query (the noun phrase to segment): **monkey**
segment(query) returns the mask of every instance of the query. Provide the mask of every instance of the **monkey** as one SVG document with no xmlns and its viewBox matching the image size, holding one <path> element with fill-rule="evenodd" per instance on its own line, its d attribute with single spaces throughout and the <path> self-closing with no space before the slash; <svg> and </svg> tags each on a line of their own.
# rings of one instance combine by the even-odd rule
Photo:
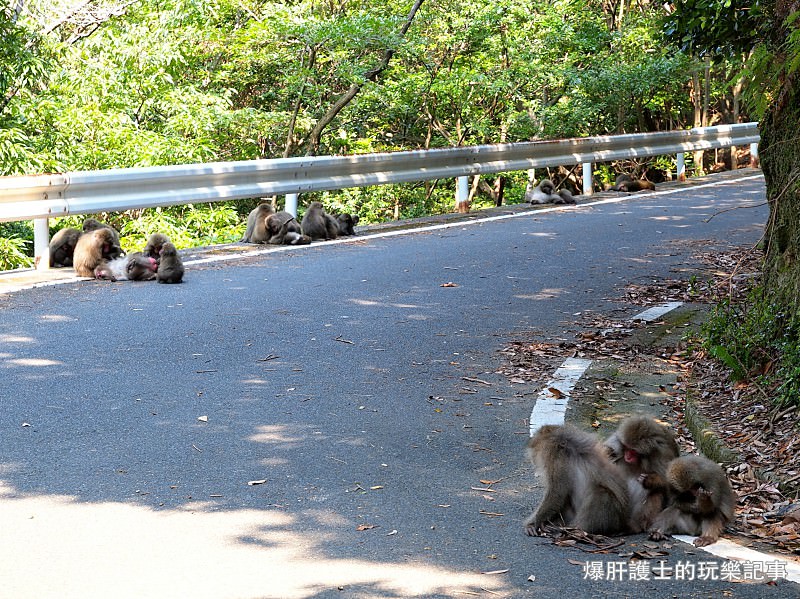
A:
<svg viewBox="0 0 800 599">
<path fill-rule="evenodd" d="M 667 534 L 679 533 L 699 536 L 693 543 L 698 547 L 704 547 L 717 541 L 725 525 L 733 519 L 736 501 L 736 496 L 725 473 L 719 465 L 706 458 L 696 455 L 686 455 L 671 461 L 667 468 L 666 475 L 671 497 L 671 504 L 656 517 L 649 531 L 650 540 L 663 540 Z"/>
<path fill-rule="evenodd" d="M 632 177 L 627 174 L 623 173 L 616 176 L 614 185 L 607 188 L 608 191 L 620 191 L 619 187 L 621 183 L 631 182 L 633 181 Z"/>
<path fill-rule="evenodd" d="M 351 236 L 356 234 L 354 228 L 359 222 L 359 215 L 352 215 L 348 213 L 341 213 L 335 216 L 338 226 L 338 234 L 341 236 Z"/>
<path fill-rule="evenodd" d="M 617 185 L 617 190 L 623 192 L 634 192 L 646 190 L 655 191 L 656 187 L 652 182 L 642 179 L 643 180 L 628 181 L 624 181 Z"/>
<path fill-rule="evenodd" d="M 301 225 L 301 232 L 312 239 L 313 241 L 335 239 L 338 231 L 338 224 L 334 228 L 332 223 L 320 202 L 315 201 L 310 204 L 305 213 Z"/>
<path fill-rule="evenodd" d="M 643 179 L 641 180 L 635 180 L 629 175 L 625 174 L 621 174 L 616 177 L 615 184 L 607 189 L 610 191 L 631 192 L 646 190 L 655 191 L 655 185 L 651 182 Z"/>
<path fill-rule="evenodd" d="M 55 233 L 49 244 L 50 262 L 50 267 L 68 267 L 73 265 L 73 256 L 76 244 L 81 233 L 77 228 L 66 227 Z"/>
<path fill-rule="evenodd" d="M 240 242 L 263 244 L 267 242 L 268 237 L 265 223 L 265 219 L 276 212 L 271 203 L 261 203 L 248 214 L 246 231 Z"/>
<path fill-rule="evenodd" d="M 534 186 L 532 180 L 527 184 L 524 200 L 532 204 L 543 204 L 553 202 L 563 202 L 562 197 L 556 193 L 555 186 L 551 180 L 547 179 L 543 179 L 538 185 Z"/>
<path fill-rule="evenodd" d="M 110 225 L 101 222 L 94 218 L 89 218 L 85 219 L 82 228 L 84 233 L 97 230 L 101 228 L 106 228 L 112 231 L 116 245 L 120 245 L 120 236 L 118 231 Z"/>
<path fill-rule="evenodd" d="M 553 204 L 576 204 L 576 200 L 572 194 L 568 189 L 560 189 L 556 195 L 558 199 L 552 199 Z"/>
<path fill-rule="evenodd" d="M 184 266 L 180 258 L 174 245 L 170 242 L 165 242 L 162 246 L 156 274 L 156 279 L 158 283 L 181 283 L 184 275 Z"/>
<path fill-rule="evenodd" d="M 538 473 L 544 476 L 546 489 L 544 497 L 537 509 L 524 522 L 526 533 L 530 536 L 541 534 L 544 523 L 552 523 L 575 527 L 592 534 L 612 534 L 624 532 L 627 526 L 629 502 L 624 478 L 619 470 L 612 464 L 597 437 L 569 425 L 543 425 L 527 443 L 528 458 L 535 464 Z"/>
<path fill-rule="evenodd" d="M 73 264 L 77 275 L 83 277 L 106 278 L 112 280 L 116 280 L 108 267 L 108 262 L 125 255 L 115 238 L 113 230 L 109 227 L 101 227 L 80 235 L 74 251 Z"/>
<path fill-rule="evenodd" d="M 146 281 L 155 280 L 158 267 L 158 263 L 157 259 L 144 253 L 136 252 L 128 255 L 125 264 L 125 278 L 132 281 Z"/>
<path fill-rule="evenodd" d="M 124 280 L 139 281 L 154 280 L 156 277 L 157 263 L 155 259 L 145 256 L 138 251 L 123 257 L 119 257 L 109 261 L 105 261 L 97 266 L 94 270 L 94 278 L 114 281 Z"/>
<path fill-rule="evenodd" d="M 665 478 L 668 463 L 679 456 L 679 449 L 671 430 L 654 419 L 643 415 L 628 416 L 621 422 L 616 430 L 604 443 L 612 462 L 616 464 L 626 479 L 630 505 L 629 529 L 634 532 L 647 531 L 655 518 L 665 507 L 668 494 L 668 485 Z"/>
<path fill-rule="evenodd" d="M 327 235 L 328 240 L 336 239 L 339 235 L 339 223 L 337 219 L 333 216 L 326 213 L 325 216 L 325 223 Z"/>
<path fill-rule="evenodd" d="M 311 238 L 301 233 L 301 228 L 294 217 L 289 212 L 281 211 L 270 215 L 265 219 L 266 231 L 266 243 L 274 245 L 303 245 L 311 243 Z"/>
<path fill-rule="evenodd" d="M 149 237 L 147 242 L 142 252 L 145 257 L 153 258 L 157 262 L 160 257 L 160 251 L 165 243 L 170 241 L 169 237 L 161 233 L 152 233 Z"/>
</svg>

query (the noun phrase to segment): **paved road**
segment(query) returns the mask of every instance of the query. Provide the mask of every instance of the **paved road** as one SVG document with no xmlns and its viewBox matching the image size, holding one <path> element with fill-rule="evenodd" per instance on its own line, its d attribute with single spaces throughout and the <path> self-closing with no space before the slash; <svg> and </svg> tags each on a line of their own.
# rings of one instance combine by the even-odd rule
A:
<svg viewBox="0 0 800 599">
<path fill-rule="evenodd" d="M 79 282 L 0 296 L 0 532 L 0 597 L 190 597 L 194 598 L 431 597 L 694 596 L 797 597 L 797 587 L 668 580 L 631 582 L 585 581 L 581 564 L 588 561 L 628 563 L 617 555 L 592 555 L 522 535 L 521 523 L 541 493 L 522 455 L 534 390 L 497 374 L 506 342 L 532 332 L 569 337 L 577 312 L 632 314 L 642 309 L 619 302 L 625 284 L 678 276 L 696 263 L 695 253 L 758 240 L 766 215 L 765 208 L 722 210 L 763 201 L 763 181 L 749 173 L 728 174 L 721 184 L 597 205 L 335 244 L 324 244 L 215 264 L 189 264 L 185 284 Z M 668 559 L 670 565 L 708 559 L 677 544 Z"/>
</svg>

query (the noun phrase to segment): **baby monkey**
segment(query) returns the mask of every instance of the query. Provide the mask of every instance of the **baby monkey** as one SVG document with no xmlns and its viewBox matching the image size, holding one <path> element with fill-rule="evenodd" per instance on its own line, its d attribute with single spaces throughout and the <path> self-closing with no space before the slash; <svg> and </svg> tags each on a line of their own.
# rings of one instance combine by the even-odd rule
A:
<svg viewBox="0 0 800 599">
<path fill-rule="evenodd" d="M 687 455 L 674 460 L 668 465 L 666 475 L 670 490 L 671 504 L 656 517 L 649 531 L 651 540 L 663 540 L 667 534 L 685 534 L 699 536 L 693 543 L 698 547 L 704 547 L 717 541 L 725 525 L 733 519 L 736 501 L 736 497 L 724 472 L 717 464 L 703 457 L 695 455 Z"/>
<path fill-rule="evenodd" d="M 625 477 L 631 505 L 629 526 L 633 532 L 642 532 L 648 530 L 654 519 L 665 508 L 668 492 L 668 485 L 665 477 L 668 464 L 679 456 L 679 450 L 671 430 L 650 417 L 642 415 L 634 415 L 623 420 L 617 429 L 605 442 L 609 455 Z"/>
</svg>

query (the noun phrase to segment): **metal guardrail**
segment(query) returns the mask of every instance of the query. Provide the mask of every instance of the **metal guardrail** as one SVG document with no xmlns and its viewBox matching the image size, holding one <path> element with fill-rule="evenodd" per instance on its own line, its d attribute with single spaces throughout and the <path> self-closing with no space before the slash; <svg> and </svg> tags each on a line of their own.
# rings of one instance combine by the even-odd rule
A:
<svg viewBox="0 0 800 599">
<path fill-rule="evenodd" d="M 305 157 L 135 168 L 128 168 L 29 176 L 0 177 L 0 221 L 35 220 L 61 216 L 277 195 L 287 195 L 318 191 L 459 177 L 561 165 L 587 164 L 626 158 L 678 154 L 680 172 L 684 152 L 757 143 L 759 139 L 757 123 L 744 123 L 686 130 L 454 148 L 345 156 Z M 37 221 L 35 245 L 36 256 L 48 243 L 38 239 L 47 228 Z"/>
</svg>

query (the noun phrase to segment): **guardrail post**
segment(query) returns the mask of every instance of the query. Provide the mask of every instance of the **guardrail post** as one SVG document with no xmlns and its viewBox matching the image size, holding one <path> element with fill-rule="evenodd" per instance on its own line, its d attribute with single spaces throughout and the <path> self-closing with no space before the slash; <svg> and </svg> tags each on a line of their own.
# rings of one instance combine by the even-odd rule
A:
<svg viewBox="0 0 800 599">
<path fill-rule="evenodd" d="M 750 143 L 750 166 L 756 169 L 759 165 L 758 147 L 758 143 Z"/>
<path fill-rule="evenodd" d="M 677 169 L 676 177 L 678 181 L 686 181 L 685 157 L 684 152 L 679 152 L 676 157 L 676 171 Z"/>
<path fill-rule="evenodd" d="M 289 213 L 295 217 L 297 216 L 298 198 L 298 194 L 286 194 L 285 199 L 285 211 Z"/>
<path fill-rule="evenodd" d="M 42 271 L 49 270 L 50 266 L 49 237 L 49 227 L 47 217 L 33 220 L 34 228 L 34 263 L 36 270 Z"/>
<path fill-rule="evenodd" d="M 456 212 L 463 213 L 469 213 L 469 206 L 468 202 L 469 198 L 469 189 L 468 176 L 459 176 L 456 181 Z"/>
<path fill-rule="evenodd" d="M 583 195 L 593 195 L 593 164 L 589 162 L 582 163 L 583 171 Z"/>
</svg>

